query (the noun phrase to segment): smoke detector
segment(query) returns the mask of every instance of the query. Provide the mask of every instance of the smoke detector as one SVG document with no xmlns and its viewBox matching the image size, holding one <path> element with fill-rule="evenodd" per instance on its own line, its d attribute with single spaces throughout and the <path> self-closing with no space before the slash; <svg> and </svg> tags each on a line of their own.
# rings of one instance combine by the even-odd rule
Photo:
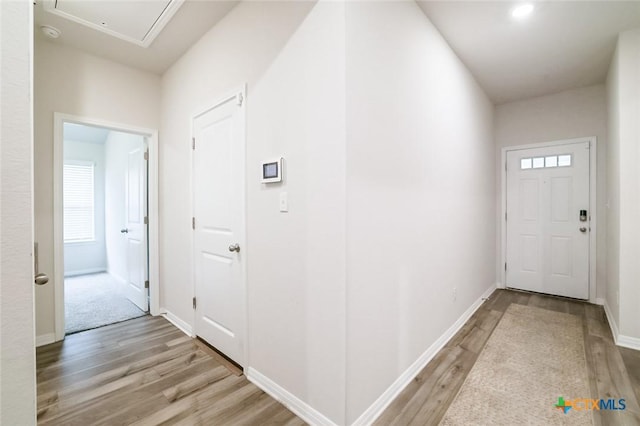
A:
<svg viewBox="0 0 640 426">
<path fill-rule="evenodd" d="M 60 36 L 61 32 L 61 31 L 54 27 L 48 25 L 44 25 L 40 27 L 41 30 L 45 36 L 52 39 L 56 39 Z"/>
</svg>

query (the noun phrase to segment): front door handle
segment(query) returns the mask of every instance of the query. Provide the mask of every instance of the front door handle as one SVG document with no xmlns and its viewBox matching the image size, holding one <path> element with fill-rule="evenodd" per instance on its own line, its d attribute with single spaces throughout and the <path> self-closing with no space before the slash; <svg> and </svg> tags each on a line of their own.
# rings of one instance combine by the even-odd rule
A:
<svg viewBox="0 0 640 426">
<path fill-rule="evenodd" d="M 581 227 L 579 228 L 580 232 L 585 233 L 587 232 L 587 228 L 585 227 Z"/>
<path fill-rule="evenodd" d="M 123 229 L 122 228 L 120 232 L 123 233 L 127 233 L 130 231 L 126 228 Z"/>
<path fill-rule="evenodd" d="M 49 279 L 47 275 L 43 273 L 38 273 L 40 274 L 35 275 L 34 280 L 35 284 L 39 285 L 43 285 L 48 283 L 49 281 Z"/>
<path fill-rule="evenodd" d="M 239 244 L 235 243 L 237 244 L 230 245 L 228 249 L 229 249 L 230 252 L 240 252 L 240 248 Z"/>
</svg>

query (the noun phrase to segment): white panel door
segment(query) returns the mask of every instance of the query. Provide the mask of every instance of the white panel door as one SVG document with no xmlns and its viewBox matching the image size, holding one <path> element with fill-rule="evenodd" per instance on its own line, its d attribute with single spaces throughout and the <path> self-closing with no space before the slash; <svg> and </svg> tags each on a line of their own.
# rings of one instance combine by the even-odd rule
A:
<svg viewBox="0 0 640 426">
<path fill-rule="evenodd" d="M 244 249 L 242 245 L 244 232 L 244 122 L 240 96 L 231 98 L 204 113 L 194 118 L 193 127 L 195 138 L 193 156 L 194 222 L 196 319 L 195 324 L 196 334 L 237 363 L 243 366 L 244 360 L 245 295 L 243 275 Z"/>
<path fill-rule="evenodd" d="M 531 149 L 507 151 L 507 206 L 506 287 L 582 299 L 589 299 L 589 241 L 590 237 L 589 184 L 589 141 L 571 144 Z M 581 220 L 580 211 L 587 212 L 586 220 Z"/>
<path fill-rule="evenodd" d="M 145 224 L 147 192 L 147 172 L 144 154 L 146 148 L 143 144 L 128 151 L 127 159 L 126 196 L 126 228 L 121 231 L 126 234 L 127 246 L 126 252 L 127 258 L 126 296 L 143 311 L 148 311 L 148 288 L 144 285 L 147 278 L 147 225 Z"/>
</svg>

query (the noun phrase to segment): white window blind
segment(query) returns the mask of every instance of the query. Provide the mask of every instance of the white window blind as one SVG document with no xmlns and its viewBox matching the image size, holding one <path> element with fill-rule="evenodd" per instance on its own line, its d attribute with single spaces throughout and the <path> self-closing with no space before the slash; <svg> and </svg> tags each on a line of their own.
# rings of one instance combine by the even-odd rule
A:
<svg viewBox="0 0 640 426">
<path fill-rule="evenodd" d="M 89 162 L 64 163 L 63 184 L 64 226 L 64 242 L 94 241 L 95 236 L 94 187 L 94 164 Z"/>
</svg>

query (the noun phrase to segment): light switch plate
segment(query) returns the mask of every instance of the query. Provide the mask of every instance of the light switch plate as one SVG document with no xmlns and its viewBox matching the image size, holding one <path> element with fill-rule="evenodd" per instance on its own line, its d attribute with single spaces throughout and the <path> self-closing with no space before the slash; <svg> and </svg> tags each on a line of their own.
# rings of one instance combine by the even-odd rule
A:
<svg viewBox="0 0 640 426">
<path fill-rule="evenodd" d="M 287 192 L 281 192 L 280 195 L 279 202 L 279 206 L 280 212 L 288 212 L 288 197 Z"/>
</svg>

